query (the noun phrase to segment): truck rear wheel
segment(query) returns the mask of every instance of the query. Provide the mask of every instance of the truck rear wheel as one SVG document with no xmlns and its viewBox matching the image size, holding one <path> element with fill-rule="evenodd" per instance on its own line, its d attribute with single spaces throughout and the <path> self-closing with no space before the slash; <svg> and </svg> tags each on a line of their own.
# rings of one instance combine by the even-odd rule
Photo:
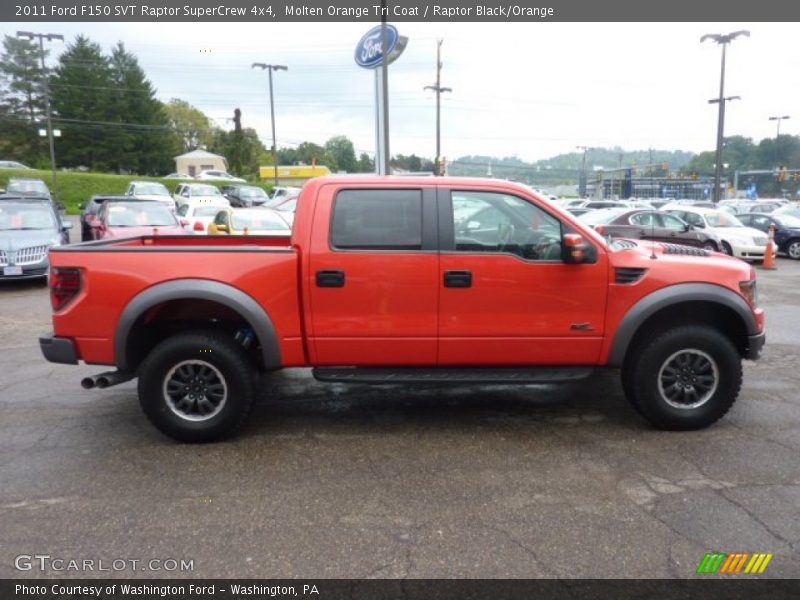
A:
<svg viewBox="0 0 800 600">
<path fill-rule="evenodd" d="M 141 364 L 139 370 L 138 394 L 141 406 L 148 419 L 163 433 L 179 441 L 190 442 L 209 442 L 228 435 L 241 425 L 249 412 L 254 399 L 255 371 L 243 348 L 224 334 L 213 331 L 193 331 L 179 334 L 166 339 L 156 346 Z"/>
<path fill-rule="evenodd" d="M 726 414 L 738 396 L 742 379 L 741 359 L 734 345 L 724 334 L 710 327 L 699 325 L 686 325 L 663 331 L 635 349 L 623 368 L 623 388 L 631 404 L 656 428 L 670 430 L 693 430 L 708 426 Z"/>
</svg>

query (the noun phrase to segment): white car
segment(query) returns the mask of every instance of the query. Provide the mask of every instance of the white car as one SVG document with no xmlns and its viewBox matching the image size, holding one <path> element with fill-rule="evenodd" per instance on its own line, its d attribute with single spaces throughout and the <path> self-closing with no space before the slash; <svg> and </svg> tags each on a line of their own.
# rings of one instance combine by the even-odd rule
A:
<svg viewBox="0 0 800 600">
<path fill-rule="evenodd" d="M 176 205 L 174 200 L 166 187 L 162 184 L 157 182 L 143 181 L 131 181 L 125 195 L 144 200 L 152 200 L 162 202 L 174 210 Z"/>
<path fill-rule="evenodd" d="M 200 180 L 221 180 L 233 182 L 246 183 L 245 179 L 236 177 L 227 173 L 228 172 L 217 170 L 205 170 L 196 175 L 195 179 Z"/>
<path fill-rule="evenodd" d="M 213 185 L 208 184 L 188 183 L 180 183 L 172 196 L 179 207 L 186 203 L 191 199 L 204 199 L 207 201 L 229 207 L 230 203 L 222 194 L 219 188 Z"/>
<path fill-rule="evenodd" d="M 186 230 L 198 235 L 206 235 L 208 227 L 220 210 L 231 207 L 229 202 L 220 202 L 204 198 L 191 198 L 179 207 L 177 213 L 180 218 L 187 221 Z"/>
<path fill-rule="evenodd" d="M 714 233 L 719 236 L 725 253 L 744 260 L 755 260 L 760 261 L 764 259 L 767 245 L 767 237 L 765 233 L 759 230 L 744 226 L 734 215 L 722 210 L 705 208 L 686 207 L 679 209 L 666 211 L 677 216 L 698 229 Z"/>
</svg>

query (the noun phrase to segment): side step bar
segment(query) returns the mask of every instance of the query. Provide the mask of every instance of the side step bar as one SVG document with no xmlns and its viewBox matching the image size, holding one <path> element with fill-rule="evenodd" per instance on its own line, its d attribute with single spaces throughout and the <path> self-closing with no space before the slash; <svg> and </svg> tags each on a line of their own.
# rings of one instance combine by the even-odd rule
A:
<svg viewBox="0 0 800 600">
<path fill-rule="evenodd" d="M 400 383 L 461 384 L 535 384 L 554 383 L 584 379 L 593 373 L 593 367 L 574 367 L 512 368 L 375 368 L 329 367 L 313 368 L 312 373 L 316 380 L 327 382 L 388 384 Z"/>
</svg>

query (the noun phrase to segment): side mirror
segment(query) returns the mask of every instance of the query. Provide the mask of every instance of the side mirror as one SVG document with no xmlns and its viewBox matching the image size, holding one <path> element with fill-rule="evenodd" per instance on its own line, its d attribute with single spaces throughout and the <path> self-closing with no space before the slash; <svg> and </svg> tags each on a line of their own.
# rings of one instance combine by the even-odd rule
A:
<svg viewBox="0 0 800 600">
<path fill-rule="evenodd" d="M 683 231 L 686 232 L 690 231 L 691 230 L 695 228 L 690 224 L 686 223 L 684 226 Z"/>
<path fill-rule="evenodd" d="M 63 222 L 62 225 L 62 230 L 69 230 L 73 228 L 73 223 L 71 222 Z"/>
<path fill-rule="evenodd" d="M 572 233 L 568 233 L 563 236 L 562 249 L 562 259 L 565 264 L 583 264 L 596 262 L 596 251 L 594 247 L 586 242 L 584 238 L 580 234 Z"/>
<path fill-rule="evenodd" d="M 228 225 L 224 224 L 216 224 L 215 226 L 217 231 L 219 232 L 223 232 L 228 233 L 229 231 Z"/>
</svg>

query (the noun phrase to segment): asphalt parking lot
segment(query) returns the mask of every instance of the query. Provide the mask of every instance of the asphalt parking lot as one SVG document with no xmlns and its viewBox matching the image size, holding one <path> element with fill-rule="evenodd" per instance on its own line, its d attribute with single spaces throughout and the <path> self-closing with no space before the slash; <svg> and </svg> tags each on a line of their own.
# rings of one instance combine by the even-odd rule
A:
<svg viewBox="0 0 800 600">
<path fill-rule="evenodd" d="M 768 312 L 768 342 L 761 362 L 746 364 L 742 395 L 728 416 L 712 428 L 688 434 L 652 431 L 628 406 L 612 371 L 567 386 L 420 388 L 323 385 L 301 370 L 282 373 L 268 381 L 250 424 L 233 440 L 211 445 L 179 445 L 162 436 L 145 420 L 138 406 L 134 382 L 103 390 L 83 391 L 78 381 L 103 368 L 52 365 L 41 358 L 36 336 L 50 329 L 48 292 L 42 283 L 0 284 L 0 577 L 166 577 L 430 578 L 435 577 L 691 577 L 707 551 L 775 553 L 763 577 L 800 577 L 800 309 L 800 263 L 781 258 L 776 272 L 759 271 L 761 302 Z M 14 557 L 36 554 L 67 560 L 128 561 L 119 572 L 16 570 Z M 141 570 L 150 559 L 194 561 L 192 571 Z"/>
</svg>

